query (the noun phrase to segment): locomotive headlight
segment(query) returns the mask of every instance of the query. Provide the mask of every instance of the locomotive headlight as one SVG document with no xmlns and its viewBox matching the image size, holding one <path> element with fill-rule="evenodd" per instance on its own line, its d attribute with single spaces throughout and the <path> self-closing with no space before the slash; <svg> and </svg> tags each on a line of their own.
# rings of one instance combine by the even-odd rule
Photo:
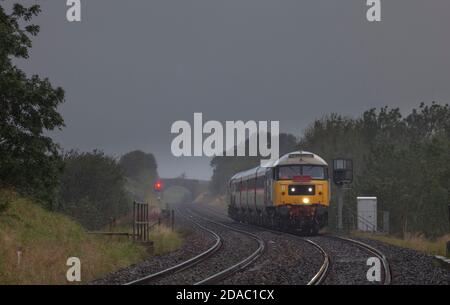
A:
<svg viewBox="0 0 450 305">
<path fill-rule="evenodd" d="M 304 204 L 308 204 L 310 202 L 309 198 L 303 198 L 303 202 Z"/>
<path fill-rule="evenodd" d="M 308 190 L 308 192 L 312 193 L 313 192 L 313 188 L 311 187 L 309 187 Z"/>
<path fill-rule="evenodd" d="M 295 187 L 292 187 L 291 190 L 291 192 L 295 192 L 296 188 L 295 190 Z"/>
</svg>

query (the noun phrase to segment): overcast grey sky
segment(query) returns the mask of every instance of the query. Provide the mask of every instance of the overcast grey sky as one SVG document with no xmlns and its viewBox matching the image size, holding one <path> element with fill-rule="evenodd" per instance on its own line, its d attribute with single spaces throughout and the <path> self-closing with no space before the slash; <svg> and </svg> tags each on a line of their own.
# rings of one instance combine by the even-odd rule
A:
<svg viewBox="0 0 450 305">
<path fill-rule="evenodd" d="M 25 4 L 39 2 L 44 12 L 34 21 L 41 26 L 41 34 L 35 39 L 30 59 L 19 64 L 27 72 L 49 77 L 53 83 L 66 89 L 66 102 L 60 109 L 68 127 L 53 136 L 66 149 L 77 148 L 84 150 L 101 149 L 110 154 L 117 156 L 134 149 L 141 149 L 156 154 L 161 176 L 176 176 L 185 171 L 189 177 L 209 178 L 211 174 L 208 158 L 176 158 L 171 155 L 170 144 L 174 136 L 170 132 L 170 125 L 177 120 L 193 121 L 193 112 L 203 112 L 205 120 L 279 120 L 282 131 L 291 132 L 298 136 L 312 120 L 330 112 L 357 115 L 370 107 L 399 106 L 406 112 L 423 101 L 449 102 L 450 95 L 450 0 L 382 0 L 382 23 L 368 23 L 365 17 L 367 8 L 363 0 L 82 0 L 82 23 L 66 22 L 66 1 L 43 0 L 39 1 L 18 1 Z"/>
</svg>

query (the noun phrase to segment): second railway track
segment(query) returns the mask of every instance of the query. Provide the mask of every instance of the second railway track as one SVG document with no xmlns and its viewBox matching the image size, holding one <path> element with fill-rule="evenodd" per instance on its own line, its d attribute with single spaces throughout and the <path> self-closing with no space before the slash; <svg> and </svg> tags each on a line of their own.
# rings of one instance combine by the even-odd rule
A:
<svg viewBox="0 0 450 305">
<path fill-rule="evenodd" d="M 147 275 L 138 279 L 125 283 L 125 285 L 166 284 L 177 284 L 177 283 L 198 285 L 205 284 L 214 284 L 222 280 L 247 267 L 260 257 L 264 251 L 265 247 L 264 241 L 257 236 L 249 232 L 231 227 L 224 224 L 203 218 L 199 216 L 195 216 L 190 212 L 178 210 L 178 215 L 184 214 L 183 217 L 191 222 L 200 229 L 213 236 L 215 241 L 213 245 L 201 253 L 189 259 L 163 270 L 153 273 Z M 214 265 L 215 269 L 211 268 L 213 263 L 208 261 L 213 259 L 223 251 L 229 251 L 234 249 L 229 245 L 224 245 L 224 239 L 222 236 L 227 233 L 224 231 L 231 231 L 237 234 L 246 236 L 247 239 L 252 239 L 257 245 L 256 249 L 250 253 L 246 253 L 246 249 L 241 249 L 238 253 L 245 253 L 239 259 L 229 255 L 224 255 L 221 265 Z M 217 231 L 207 227 L 206 223 L 223 228 L 222 233 L 218 233 Z M 235 259 L 231 262 L 227 262 L 227 258 Z M 193 268 L 197 268 L 197 272 L 191 272 Z M 182 277 L 183 272 L 186 273 L 186 278 Z M 224 246 L 231 248 L 223 250 Z M 195 278 L 189 278 L 195 273 Z M 208 263 L 210 266 L 202 266 Z M 210 269 L 216 271 L 211 273 Z"/>
<path fill-rule="evenodd" d="M 237 227 L 242 229 L 246 227 L 251 228 L 260 232 L 270 232 L 278 236 L 288 236 L 291 238 L 305 243 L 315 249 L 316 253 L 319 252 L 323 259 L 319 266 L 315 272 L 313 272 L 313 276 L 307 280 L 304 284 L 311 285 L 318 285 L 322 284 L 325 280 L 329 270 L 330 266 L 330 258 L 328 254 L 319 244 L 315 242 L 310 239 L 287 233 L 284 232 L 271 230 L 269 229 L 246 224 L 236 223 L 232 226 Z M 227 216 L 218 213 L 208 208 L 208 212 L 212 216 L 223 219 L 225 221 L 230 221 Z M 207 211 L 203 210 L 203 214 Z M 230 225 L 226 226 L 230 228 Z"/>
<path fill-rule="evenodd" d="M 281 236 L 287 236 L 301 240 L 308 243 L 316 248 L 323 256 L 323 262 L 318 271 L 311 280 L 307 284 L 309 285 L 330 284 L 345 284 L 344 278 L 351 279 L 350 283 L 359 283 L 357 284 L 369 283 L 366 277 L 366 272 L 368 268 L 364 261 L 360 258 L 356 258 L 357 255 L 361 255 L 376 257 L 380 260 L 382 267 L 382 281 L 377 283 L 387 285 L 391 284 L 392 280 L 391 270 L 389 262 L 384 254 L 377 249 L 361 241 L 350 238 L 337 235 L 324 235 L 308 238 L 310 237 L 299 236 L 295 234 L 272 230 L 271 229 L 256 227 L 262 230 L 268 231 Z M 347 270 L 335 267 L 341 263 L 346 264 L 352 263 L 355 267 Z M 207 211 L 226 220 L 227 216 L 220 214 L 208 207 Z M 331 279 L 326 277 L 330 272 L 334 273 L 338 272 L 340 274 L 332 274 Z M 356 254 L 357 250 L 351 247 L 355 247 L 365 252 Z M 255 227 L 256 226 L 245 224 L 239 224 L 245 226 Z M 336 248 L 336 243 L 333 246 L 334 240 L 339 245 Z M 338 280 L 335 278 L 341 278 Z"/>
</svg>

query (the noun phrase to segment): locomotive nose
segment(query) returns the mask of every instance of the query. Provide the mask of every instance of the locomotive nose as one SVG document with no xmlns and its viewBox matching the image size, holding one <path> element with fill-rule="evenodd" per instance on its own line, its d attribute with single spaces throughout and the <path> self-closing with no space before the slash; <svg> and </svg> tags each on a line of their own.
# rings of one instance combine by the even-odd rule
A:
<svg viewBox="0 0 450 305">
<path fill-rule="evenodd" d="M 296 184 L 294 185 L 289 185 L 288 190 L 288 195 L 297 196 L 310 196 L 315 195 L 316 191 L 316 186 L 314 185 L 304 185 Z"/>
</svg>

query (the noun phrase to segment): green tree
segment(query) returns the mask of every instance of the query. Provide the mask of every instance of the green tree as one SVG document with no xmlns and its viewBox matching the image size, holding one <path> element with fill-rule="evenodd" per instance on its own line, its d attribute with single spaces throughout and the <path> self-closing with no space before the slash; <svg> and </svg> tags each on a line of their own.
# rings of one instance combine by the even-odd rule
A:
<svg viewBox="0 0 450 305">
<path fill-rule="evenodd" d="M 120 159 L 119 163 L 127 177 L 139 182 L 145 183 L 152 183 L 157 177 L 157 164 L 153 154 L 143 152 L 139 150 L 136 150 L 123 155 Z"/>
<path fill-rule="evenodd" d="M 122 169 L 112 157 L 106 156 L 102 151 L 97 151 L 80 153 L 75 151 L 71 151 L 64 156 L 64 171 L 61 179 L 58 210 L 72 217 L 88 229 L 97 229 L 107 224 L 111 218 L 116 218 L 125 215 L 129 210 L 131 201 L 126 192 L 125 187 L 125 179 Z"/>
<path fill-rule="evenodd" d="M 143 152 L 139 150 L 136 150 L 123 155 L 120 159 L 119 163 L 124 172 L 127 180 L 126 184 L 126 188 L 129 193 L 135 200 L 142 201 L 151 201 L 151 197 L 153 192 L 153 183 L 158 177 L 157 168 L 157 164 L 153 154 Z"/>
<path fill-rule="evenodd" d="M 41 79 L 36 75 L 28 77 L 11 62 L 15 58 L 28 58 L 28 53 L 31 46 L 31 36 L 38 35 L 39 27 L 30 23 L 31 19 L 40 12 L 40 8 L 37 4 L 27 8 L 15 3 L 10 14 L 6 13 L 4 7 L 0 5 L 0 148 L 0 187 L 12 187 L 23 194 L 33 196 L 50 206 L 54 197 L 61 165 L 58 146 L 44 132 L 51 130 L 58 129 L 64 126 L 63 119 L 57 111 L 57 106 L 64 101 L 64 91 L 60 88 L 54 88 L 48 79 Z"/>
<path fill-rule="evenodd" d="M 373 142 L 370 153 L 367 158 L 367 165 L 368 169 L 357 185 L 361 191 L 372 191 L 380 198 L 381 208 L 391 211 L 391 226 L 394 232 L 401 234 L 409 232 L 420 232 L 430 237 L 438 236 L 448 232 L 449 226 L 448 219 L 448 210 L 450 187 L 450 106 L 433 103 L 428 106 L 422 103 L 418 109 L 414 109 L 411 114 L 404 118 L 393 120 L 381 127 L 381 131 Z"/>
<path fill-rule="evenodd" d="M 369 109 L 358 118 L 346 118 L 336 114 L 332 114 L 314 122 L 306 131 L 300 142 L 301 147 L 319 154 L 331 164 L 333 158 L 342 157 L 354 159 L 354 182 L 346 202 L 348 208 L 355 210 L 355 197 L 373 195 L 378 197 L 378 209 L 390 212 L 390 225 L 392 232 L 400 235 L 409 232 L 420 232 L 430 237 L 437 236 L 449 231 L 448 208 L 450 189 L 450 106 L 433 103 L 428 105 L 422 104 L 404 118 L 398 108 Z M 330 223 L 334 221 L 335 204 L 331 204 Z"/>
</svg>

